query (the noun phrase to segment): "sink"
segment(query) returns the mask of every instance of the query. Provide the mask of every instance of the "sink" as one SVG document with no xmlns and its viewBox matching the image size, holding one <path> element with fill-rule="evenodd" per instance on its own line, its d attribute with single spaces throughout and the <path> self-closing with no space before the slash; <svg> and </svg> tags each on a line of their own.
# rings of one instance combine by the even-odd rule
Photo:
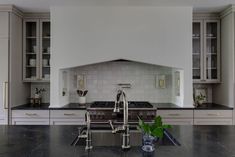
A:
<svg viewBox="0 0 235 157">
<path fill-rule="evenodd" d="M 95 146 L 121 146 L 122 144 L 122 134 L 116 133 L 118 134 L 115 134 L 111 133 L 111 131 L 110 127 L 102 127 L 98 126 L 100 127 L 93 127 L 91 128 L 92 134 L 92 145 Z M 141 146 L 142 144 L 142 133 L 135 127 L 137 126 L 130 126 L 130 145 L 133 146 Z M 164 132 L 164 137 L 156 142 L 157 145 L 166 146 L 180 146 L 180 144 L 166 129 Z M 85 143 L 86 139 L 80 139 L 77 145 L 81 145 L 85 146 Z"/>
</svg>

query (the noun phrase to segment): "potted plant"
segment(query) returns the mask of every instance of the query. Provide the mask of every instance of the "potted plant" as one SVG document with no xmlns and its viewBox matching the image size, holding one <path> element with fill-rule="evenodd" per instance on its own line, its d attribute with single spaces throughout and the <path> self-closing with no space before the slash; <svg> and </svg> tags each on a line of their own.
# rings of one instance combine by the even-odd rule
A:
<svg viewBox="0 0 235 157">
<path fill-rule="evenodd" d="M 39 89 L 40 88 L 35 88 L 35 93 L 34 98 L 41 98 L 42 91 L 43 92 L 47 91 L 43 88 L 41 88 Z"/>
<path fill-rule="evenodd" d="M 161 116 L 158 116 L 154 118 L 154 123 L 151 124 L 147 123 L 146 123 L 138 117 L 139 119 L 139 128 L 143 133 L 143 143 L 142 150 L 146 151 L 147 152 L 151 152 L 155 150 L 155 145 L 154 143 L 159 139 L 163 138 L 164 134 L 164 130 L 168 128 L 171 128 L 171 125 L 165 124 L 163 124 Z"/>
<path fill-rule="evenodd" d="M 199 95 L 195 96 L 195 102 L 196 108 L 199 104 L 200 105 L 206 100 L 206 96 L 201 93 Z"/>
</svg>

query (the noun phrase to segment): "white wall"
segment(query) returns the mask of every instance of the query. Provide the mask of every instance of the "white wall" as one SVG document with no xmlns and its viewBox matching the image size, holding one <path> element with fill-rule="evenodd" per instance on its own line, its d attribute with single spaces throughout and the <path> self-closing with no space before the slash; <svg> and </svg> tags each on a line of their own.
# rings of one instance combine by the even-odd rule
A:
<svg viewBox="0 0 235 157">
<path fill-rule="evenodd" d="M 233 13 L 231 13 L 221 19 L 221 63 L 222 83 L 216 86 L 215 87 L 213 93 L 213 102 L 221 104 L 232 107 L 234 106 L 234 28 L 234 17 Z"/>
<path fill-rule="evenodd" d="M 192 107 L 192 43 L 191 39 L 192 33 L 192 7 L 117 7 L 107 6 L 105 7 L 51 7 L 51 18 L 52 44 L 51 49 L 52 53 L 51 66 L 51 106 L 56 107 L 64 105 L 68 102 L 68 98 L 61 96 L 59 85 L 59 69 L 83 65 L 122 58 L 131 60 L 160 65 L 184 69 L 184 75 L 183 82 L 184 92 L 182 105 Z"/>
</svg>

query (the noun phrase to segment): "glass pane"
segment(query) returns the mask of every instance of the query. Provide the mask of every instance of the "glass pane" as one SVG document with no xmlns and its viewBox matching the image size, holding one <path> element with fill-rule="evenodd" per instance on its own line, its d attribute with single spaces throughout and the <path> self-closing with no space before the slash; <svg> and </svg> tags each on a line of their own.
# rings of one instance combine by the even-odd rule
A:
<svg viewBox="0 0 235 157">
<path fill-rule="evenodd" d="M 25 63 L 26 71 L 25 75 L 26 74 L 25 78 L 30 79 L 34 79 L 36 78 L 37 70 L 36 66 L 37 64 L 37 58 L 36 60 L 37 54 L 36 56 L 37 52 L 36 37 L 37 27 L 36 29 L 37 23 L 35 22 L 26 22 L 26 37 L 25 42 L 26 50 L 25 55 L 26 53 L 26 61 Z"/>
<path fill-rule="evenodd" d="M 50 22 L 43 22 L 42 25 L 42 50 L 43 48 L 42 57 L 42 78 L 48 80 L 50 79 Z"/>
<path fill-rule="evenodd" d="M 200 37 L 201 27 L 200 22 L 194 22 L 193 25 L 193 51 L 192 49 L 193 57 L 193 79 L 200 79 L 201 77 L 201 35 Z"/>
<path fill-rule="evenodd" d="M 217 23 L 215 22 L 208 22 L 206 25 L 206 58 L 206 75 L 207 79 L 217 79 L 217 46 Z"/>
</svg>

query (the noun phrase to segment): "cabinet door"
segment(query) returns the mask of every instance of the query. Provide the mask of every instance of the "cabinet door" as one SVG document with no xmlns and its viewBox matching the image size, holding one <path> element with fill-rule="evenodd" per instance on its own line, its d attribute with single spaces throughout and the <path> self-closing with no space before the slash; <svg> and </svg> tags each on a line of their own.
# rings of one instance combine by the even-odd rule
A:
<svg viewBox="0 0 235 157">
<path fill-rule="evenodd" d="M 5 38 L 0 38 L 0 73 L 1 71 L 0 78 L 0 124 L 7 124 L 8 120 L 8 112 L 7 108 L 8 104 L 7 99 L 8 101 L 8 89 L 7 85 L 8 79 L 8 62 L 9 64 L 8 55 L 8 44 L 9 40 Z"/>
<path fill-rule="evenodd" d="M 39 20 L 35 19 L 28 19 L 24 21 L 24 42 L 23 51 L 24 57 L 23 70 L 24 68 L 23 79 L 25 81 L 35 81 L 39 80 L 39 56 L 40 58 L 39 49 Z"/>
<path fill-rule="evenodd" d="M 193 43 L 193 48 L 192 52 L 193 56 L 192 55 L 193 67 L 193 78 L 194 82 L 200 82 L 203 78 L 203 21 L 201 20 L 194 20 L 193 23 L 193 33 L 192 37 Z"/>
<path fill-rule="evenodd" d="M 40 20 L 40 79 L 45 81 L 49 81 L 50 79 L 50 23 L 49 19 L 42 19 L 44 20 Z"/>
<path fill-rule="evenodd" d="M 215 82 L 215 83 L 220 81 L 220 25 L 219 20 L 205 20 L 204 23 L 204 68 L 205 66 L 204 72 L 205 80 L 206 78 L 207 82 L 211 82 L 211 83 Z"/>
</svg>

